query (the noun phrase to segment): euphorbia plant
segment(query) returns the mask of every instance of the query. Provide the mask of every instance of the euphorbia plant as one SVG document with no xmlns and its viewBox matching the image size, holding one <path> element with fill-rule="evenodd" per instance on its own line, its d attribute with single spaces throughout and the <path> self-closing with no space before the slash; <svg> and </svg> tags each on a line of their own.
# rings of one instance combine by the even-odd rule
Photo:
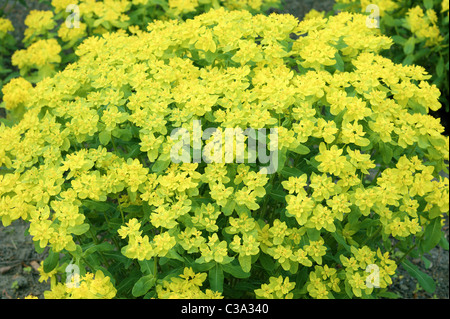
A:
<svg viewBox="0 0 450 319">
<path fill-rule="evenodd" d="M 344 13 L 328 18 L 314 18 L 301 22 L 291 15 L 252 16 L 249 12 L 218 9 L 185 21 L 156 22 L 130 36 L 123 31 L 89 38 L 77 48 L 78 61 L 51 78 L 45 79 L 29 90 L 29 98 L 22 102 L 27 112 L 14 127 L 0 126 L 0 196 L 0 215 L 5 226 L 20 218 L 30 222 L 29 231 L 39 251 L 49 246 L 51 252 L 41 268 L 43 278 L 52 277 L 52 290 L 46 293 L 47 298 L 115 297 L 202 298 L 206 297 L 311 298 L 384 297 L 398 266 L 411 267 L 406 254 L 423 254 L 442 240 L 442 215 L 448 213 L 448 179 L 438 174 L 447 170 L 449 143 L 438 120 L 427 113 L 440 108 L 438 88 L 428 83 L 429 76 L 422 67 L 398 65 L 378 54 L 392 45 L 392 40 L 365 26 L 365 15 Z M 203 129 L 221 133 L 229 128 L 256 133 L 236 133 L 236 148 L 214 148 L 223 134 L 204 135 L 199 144 L 194 123 L 200 123 Z M 261 171 L 263 153 L 254 154 L 250 142 L 256 139 L 277 155 L 275 172 Z M 188 131 L 187 148 L 176 148 L 180 141 L 173 133 L 176 129 Z M 214 149 L 214 156 L 192 161 L 199 148 Z M 174 162 L 175 150 L 187 150 L 190 161 Z M 245 139 L 244 162 L 239 161 L 237 136 Z M 272 129 L 276 134 L 261 135 L 261 129 Z M 231 152 L 232 161 L 224 160 Z"/>
</svg>

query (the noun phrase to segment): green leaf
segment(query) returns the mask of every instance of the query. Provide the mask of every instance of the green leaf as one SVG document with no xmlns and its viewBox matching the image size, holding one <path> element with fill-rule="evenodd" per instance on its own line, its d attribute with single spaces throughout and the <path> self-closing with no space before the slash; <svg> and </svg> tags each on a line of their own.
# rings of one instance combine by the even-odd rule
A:
<svg viewBox="0 0 450 319">
<path fill-rule="evenodd" d="M 410 55 L 414 52 L 415 46 L 415 39 L 414 37 L 410 37 L 406 42 L 404 46 L 404 52 L 406 55 Z"/>
<path fill-rule="evenodd" d="M 399 35 L 394 35 L 391 37 L 392 39 L 395 43 L 400 45 L 403 46 L 406 44 L 407 41 L 408 40 Z"/>
<path fill-rule="evenodd" d="M 156 280 L 153 274 L 149 275 L 144 276 L 137 281 L 134 285 L 132 289 L 132 296 L 137 297 L 145 295 L 155 284 Z"/>
<path fill-rule="evenodd" d="M 98 252 L 112 251 L 116 248 L 114 246 L 109 243 L 105 242 L 102 243 L 97 245 L 95 245 L 87 249 L 86 250 L 83 254 L 84 257 L 86 257 L 93 253 Z"/>
<path fill-rule="evenodd" d="M 381 297 L 389 299 L 397 299 L 401 298 L 400 296 L 393 292 L 387 291 L 383 291 L 385 292 L 381 292 L 376 295 L 379 297 Z"/>
<path fill-rule="evenodd" d="M 410 65 L 414 63 L 415 59 L 414 55 L 412 54 L 408 55 L 407 55 L 402 62 L 403 65 Z"/>
<path fill-rule="evenodd" d="M 298 177 L 304 174 L 304 172 L 294 167 L 291 167 L 285 166 L 280 172 L 281 175 L 285 177 Z"/>
<path fill-rule="evenodd" d="M 128 153 L 124 155 L 126 159 L 130 158 L 134 159 L 135 158 L 141 153 L 140 148 L 141 150 L 141 145 L 138 144 L 133 146 L 128 150 Z"/>
<path fill-rule="evenodd" d="M 204 263 L 200 264 L 196 262 L 192 263 L 189 264 L 190 268 L 191 266 L 195 272 L 205 272 L 215 267 L 215 262 L 211 261 L 207 263 Z"/>
<path fill-rule="evenodd" d="M 68 232 L 78 236 L 83 234 L 87 232 L 89 230 L 90 226 L 90 224 L 85 223 L 83 224 L 71 227 L 68 227 L 67 230 Z"/>
<path fill-rule="evenodd" d="M 421 258 L 424 263 L 426 269 L 430 269 L 431 265 L 432 267 L 432 262 L 425 257 L 423 255 Z"/>
<path fill-rule="evenodd" d="M 350 252 L 350 246 L 346 243 L 345 238 L 341 235 L 343 234 L 337 232 L 337 231 L 332 233 L 331 233 L 334 239 L 348 251 Z"/>
<path fill-rule="evenodd" d="M 441 218 L 439 217 L 434 219 L 426 226 L 424 236 L 424 241 L 422 245 L 423 252 L 427 252 L 434 248 L 440 241 L 441 239 L 441 233 L 442 233 L 441 229 L 442 227 L 441 222 Z"/>
<path fill-rule="evenodd" d="M 444 62 L 444 58 L 441 56 L 436 66 L 436 73 L 438 76 L 439 77 L 443 76 L 444 72 L 445 63 Z"/>
<path fill-rule="evenodd" d="M 285 165 L 287 158 L 287 152 L 284 150 L 278 153 L 278 163 L 277 172 L 281 171 L 281 170 Z"/>
<path fill-rule="evenodd" d="M 209 279 L 211 290 L 218 292 L 223 292 L 223 290 L 224 276 L 222 267 L 220 264 L 216 263 L 214 267 L 209 270 Z"/>
<path fill-rule="evenodd" d="M 429 218 L 434 219 L 440 216 L 441 215 L 441 211 L 439 207 L 435 205 L 429 210 Z"/>
<path fill-rule="evenodd" d="M 206 61 L 210 64 L 212 64 L 217 57 L 219 55 L 216 53 L 214 53 L 208 50 L 209 51 L 205 52 L 205 57 Z"/>
<path fill-rule="evenodd" d="M 436 285 L 433 279 L 433 278 L 419 270 L 418 267 L 413 264 L 408 260 L 405 260 L 401 263 L 404 268 L 412 277 L 416 278 L 423 289 L 429 293 L 433 293 L 436 289 Z"/>
<path fill-rule="evenodd" d="M 281 190 L 272 190 L 269 194 L 270 198 L 274 199 L 275 201 L 282 202 L 282 203 L 286 202 L 285 197 L 287 194 Z"/>
<path fill-rule="evenodd" d="M 130 141 L 132 137 L 132 134 L 131 129 L 121 129 L 116 127 L 112 132 L 111 131 L 112 136 L 119 138 L 125 141 Z"/>
<path fill-rule="evenodd" d="M 449 250 L 449 243 L 445 237 L 445 235 L 442 231 L 441 234 L 441 238 L 439 244 L 444 250 Z"/>
<path fill-rule="evenodd" d="M 40 241 L 34 241 L 33 244 L 34 242 L 35 251 L 39 254 L 43 253 L 45 249 L 45 247 L 41 248 L 43 247 L 40 247 Z"/>
<path fill-rule="evenodd" d="M 233 200 L 228 200 L 226 205 L 222 208 L 222 210 L 225 216 L 230 216 L 233 212 L 236 206 L 236 202 Z"/>
<path fill-rule="evenodd" d="M 25 0 L 19 0 L 19 3 L 25 7 L 26 8 L 28 8 L 28 6 Z"/>
<path fill-rule="evenodd" d="M 336 62 L 335 66 L 338 71 L 344 72 L 345 70 L 345 65 L 343 60 L 339 52 L 336 52 L 335 54 L 335 58 Z"/>
<path fill-rule="evenodd" d="M 241 266 L 243 271 L 247 273 L 250 272 L 251 268 L 252 260 L 251 261 L 251 256 L 247 255 L 245 256 L 239 255 L 238 259 L 239 261 L 240 266 Z"/>
<path fill-rule="evenodd" d="M 240 267 L 242 266 L 232 263 L 227 263 L 229 264 L 222 265 L 222 267 L 223 271 L 232 275 L 233 277 L 241 279 L 245 279 L 249 277 L 250 277 L 250 272 L 246 272 Z"/>
<path fill-rule="evenodd" d="M 259 257 L 259 260 L 263 268 L 269 272 L 269 274 L 275 270 L 276 266 L 276 264 L 273 258 L 269 256 L 264 253 L 261 253 Z"/>
<path fill-rule="evenodd" d="M 290 149 L 294 152 L 301 155 L 306 155 L 310 153 L 310 149 L 306 146 L 302 144 L 299 145 L 299 146 L 294 149 Z"/>
<path fill-rule="evenodd" d="M 319 240 L 321 232 L 315 228 L 308 228 L 307 230 L 307 234 L 310 241 L 315 241 Z"/>
<path fill-rule="evenodd" d="M 102 202 L 89 200 L 85 200 L 84 202 L 83 200 L 83 205 L 89 209 L 96 212 L 105 212 L 109 210 L 110 209 L 114 209 L 114 205 L 110 203 L 106 202 Z"/>
<path fill-rule="evenodd" d="M 147 260 L 137 261 L 139 262 L 140 268 L 143 274 L 149 275 L 153 274 L 154 265 L 154 261 L 152 258 L 151 260 Z"/>
<path fill-rule="evenodd" d="M 152 172 L 157 173 L 159 173 L 163 171 L 170 165 L 171 161 L 169 160 L 163 160 L 159 159 L 153 164 L 152 168 Z"/>
<path fill-rule="evenodd" d="M 185 262 L 184 258 L 177 253 L 174 249 L 170 249 L 172 250 L 169 250 L 167 254 L 164 256 L 171 259 L 175 259 L 181 261 L 181 262 Z"/>
<path fill-rule="evenodd" d="M 426 9 L 428 10 L 433 8 L 434 2 L 433 0 L 424 0 L 423 3 Z"/>
<path fill-rule="evenodd" d="M 122 280 L 118 281 L 118 285 L 116 287 L 117 291 L 117 295 L 129 294 L 132 290 L 137 280 L 139 280 L 142 276 L 141 272 L 137 269 L 136 269 L 130 273 L 124 278 Z"/>
<path fill-rule="evenodd" d="M 387 144 L 383 143 L 380 143 L 379 145 L 381 153 L 382 153 L 382 159 L 385 164 L 387 164 L 391 163 L 393 155 L 393 151 L 391 147 Z"/>
<path fill-rule="evenodd" d="M 51 249 L 50 249 L 48 257 L 44 260 L 43 267 L 44 272 L 48 273 L 55 269 L 59 261 L 59 253 L 55 252 Z"/>
</svg>

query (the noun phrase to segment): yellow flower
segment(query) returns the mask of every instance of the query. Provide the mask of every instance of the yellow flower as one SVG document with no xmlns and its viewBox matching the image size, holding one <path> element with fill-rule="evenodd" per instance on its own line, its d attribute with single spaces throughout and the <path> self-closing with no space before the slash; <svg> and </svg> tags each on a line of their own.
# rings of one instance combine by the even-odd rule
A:
<svg viewBox="0 0 450 319">
<path fill-rule="evenodd" d="M 159 299 L 222 299 L 223 297 L 221 293 L 213 291 L 209 289 L 203 291 L 200 289 L 207 277 L 207 273 L 195 273 L 191 268 L 185 267 L 182 274 L 177 277 L 172 277 L 168 280 L 163 280 L 162 283 L 156 286 L 156 290 Z"/>
<path fill-rule="evenodd" d="M 64 11 L 65 13 L 66 8 L 70 5 L 76 5 L 78 4 L 78 0 L 52 0 L 51 3 L 51 4 L 55 9 L 55 13 L 60 13 L 58 12 Z"/>
<path fill-rule="evenodd" d="M 80 278 L 78 285 L 70 286 L 59 283 L 51 287 L 51 291 L 45 291 L 43 296 L 47 299 L 113 299 L 116 295 L 117 291 L 111 281 L 110 277 L 104 275 L 102 271 L 97 270 L 95 275 L 92 273 L 88 273 Z"/>
<path fill-rule="evenodd" d="M 52 11 L 31 10 L 24 22 L 27 27 L 24 33 L 24 43 L 29 41 L 34 42 L 42 35 L 44 35 L 55 27 L 56 23 L 53 19 L 54 15 Z"/>
<path fill-rule="evenodd" d="M 37 69 L 43 71 L 43 76 L 53 75 L 55 72 L 55 65 L 57 65 L 61 62 L 61 58 L 59 54 L 61 52 L 61 48 L 56 39 L 51 39 L 47 40 L 39 40 L 31 45 L 26 49 L 16 51 L 12 56 L 11 60 L 13 65 L 17 66 L 19 68 L 22 75 L 26 75 L 30 69 Z"/>
<path fill-rule="evenodd" d="M 320 154 L 316 156 L 316 160 L 321 163 L 318 168 L 321 172 L 333 174 L 338 176 L 347 171 L 351 170 L 350 164 L 344 156 L 342 156 L 343 150 L 339 149 L 337 145 L 334 145 L 328 150 L 325 143 L 320 143 L 319 148 Z"/>
<path fill-rule="evenodd" d="M 305 15 L 303 19 L 306 20 L 317 18 L 323 18 L 325 15 L 325 11 L 320 11 L 320 12 L 314 9 L 312 9 L 306 14 Z"/>
<path fill-rule="evenodd" d="M 190 12 L 195 11 L 199 4 L 198 0 L 168 0 L 169 7 L 174 10 L 174 14 L 177 15 L 184 14 Z"/>
<path fill-rule="evenodd" d="M 5 108 L 8 110 L 13 110 L 19 106 L 24 104 L 29 100 L 30 96 L 30 90 L 32 89 L 32 85 L 28 81 L 21 77 L 13 79 L 6 84 L 2 89 L 3 96 L 3 100 L 5 103 Z"/>
<path fill-rule="evenodd" d="M 4 36 L 7 32 L 14 31 L 14 28 L 10 20 L 9 20 L 5 18 L 0 18 L 0 39 L 4 37 Z"/>
<path fill-rule="evenodd" d="M 87 25 L 84 23 L 79 22 L 79 27 L 75 28 L 68 28 L 66 24 L 61 24 L 60 28 L 58 30 L 58 35 L 63 41 L 68 42 L 82 39 L 87 36 L 87 31 L 86 33 Z"/>
<path fill-rule="evenodd" d="M 254 293 L 258 299 L 293 299 L 293 293 L 291 292 L 295 287 L 295 282 L 290 282 L 288 277 L 284 278 L 281 276 L 277 277 L 269 277 L 269 284 L 262 284 L 260 288 L 255 290 Z"/>
<path fill-rule="evenodd" d="M 432 46 L 437 44 L 444 40 L 440 33 L 439 28 L 436 23 L 437 18 L 434 10 L 430 9 L 425 12 L 423 10 L 419 5 L 408 10 L 406 17 L 406 22 L 412 33 L 420 39 L 418 40 L 425 40 L 426 46 Z"/>
<path fill-rule="evenodd" d="M 449 0 L 443 0 L 441 4 L 441 12 L 447 12 L 447 16 L 448 15 L 449 7 Z"/>
</svg>

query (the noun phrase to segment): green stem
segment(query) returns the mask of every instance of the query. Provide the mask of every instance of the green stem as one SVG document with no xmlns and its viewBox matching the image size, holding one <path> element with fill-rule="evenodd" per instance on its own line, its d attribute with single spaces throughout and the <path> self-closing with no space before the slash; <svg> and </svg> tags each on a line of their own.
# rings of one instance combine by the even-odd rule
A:
<svg viewBox="0 0 450 319">
<path fill-rule="evenodd" d="M 98 239 L 97 238 L 93 232 L 91 228 L 89 228 L 89 232 L 92 237 L 95 244 L 96 245 L 100 244 L 99 243 Z M 101 251 L 98 251 L 99 255 L 100 255 L 104 262 L 108 267 L 108 269 L 110 265 L 108 261 Z"/>
<path fill-rule="evenodd" d="M 415 243 L 402 257 L 398 260 L 397 264 L 400 264 L 412 251 L 413 250 L 417 247 L 417 243 Z"/>
</svg>

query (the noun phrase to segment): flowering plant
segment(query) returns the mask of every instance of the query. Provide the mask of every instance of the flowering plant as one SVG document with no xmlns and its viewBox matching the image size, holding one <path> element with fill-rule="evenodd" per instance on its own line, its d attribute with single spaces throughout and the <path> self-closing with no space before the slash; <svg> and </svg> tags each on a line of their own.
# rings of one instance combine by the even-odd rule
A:
<svg viewBox="0 0 450 319">
<path fill-rule="evenodd" d="M 50 10 L 32 10 L 25 19 L 24 48 L 15 52 L 12 58 L 12 64 L 20 70 L 20 75 L 35 84 L 46 77 L 51 76 L 76 59 L 74 52 L 79 44 L 89 36 L 96 36 L 121 29 L 126 30 L 132 34 L 141 29 L 145 29 L 148 23 L 156 20 L 179 19 L 187 19 L 213 8 L 225 7 L 230 10 L 239 9 L 246 9 L 253 13 L 260 13 L 266 11 L 271 7 L 280 6 L 280 0 L 161 0 L 157 1 L 151 0 L 52 0 Z"/>
<path fill-rule="evenodd" d="M 445 241 L 441 231 L 443 216 L 448 213 L 448 178 L 438 174 L 448 169 L 449 138 L 442 135 L 443 126 L 427 112 L 441 108 L 438 88 L 427 81 L 430 77 L 422 67 L 399 65 L 379 54 L 392 46 L 392 40 L 365 26 L 366 15 L 345 13 L 327 18 L 318 17 L 299 22 L 293 15 L 252 15 L 245 11 L 227 11 L 222 8 L 185 20 L 156 21 L 128 36 L 124 30 L 87 39 L 77 47 L 78 61 L 27 90 L 27 95 L 17 93 L 21 86 L 11 85 L 5 93 L 6 108 L 23 105 L 25 112 L 19 123 L 11 127 L 0 124 L 0 217 L 5 227 L 20 217 L 30 223 L 29 231 L 39 252 L 48 246 L 50 252 L 40 271 L 53 285 L 46 298 L 84 297 L 205 298 L 319 298 L 386 297 L 397 267 L 415 267 L 405 258 L 411 254 L 418 256 Z M 205 129 L 258 129 L 258 141 L 277 154 L 274 173 L 261 174 L 262 153 L 250 160 L 252 133 L 244 137 L 248 144 L 240 154 L 237 146 L 231 148 L 231 161 L 226 161 L 230 152 L 216 147 L 214 161 L 174 162 L 172 152 L 179 141 L 171 132 L 182 128 L 188 131 L 188 158 L 193 158 L 198 147 L 209 148 L 223 137 L 205 136 L 196 147 L 194 123 L 199 121 Z M 425 289 L 433 290 L 433 281 L 421 276 Z M 264 128 L 274 129 L 277 134 L 259 136 Z M 245 161 L 236 160 L 243 153 Z M 66 269 L 78 269 L 75 274 Z"/>
<path fill-rule="evenodd" d="M 379 27 L 382 33 L 391 37 L 395 44 L 383 55 L 397 63 L 421 65 L 432 75 L 431 81 L 438 86 L 442 93 L 441 101 L 445 106 L 445 112 L 442 117 L 448 116 L 449 108 L 449 81 L 448 77 L 449 71 L 449 48 L 448 44 L 449 36 L 449 0 L 378 0 L 374 1 L 362 0 L 337 0 L 335 10 L 343 10 L 351 12 L 370 12 L 368 5 L 376 5 L 379 10 L 375 14 L 379 15 Z"/>
</svg>

